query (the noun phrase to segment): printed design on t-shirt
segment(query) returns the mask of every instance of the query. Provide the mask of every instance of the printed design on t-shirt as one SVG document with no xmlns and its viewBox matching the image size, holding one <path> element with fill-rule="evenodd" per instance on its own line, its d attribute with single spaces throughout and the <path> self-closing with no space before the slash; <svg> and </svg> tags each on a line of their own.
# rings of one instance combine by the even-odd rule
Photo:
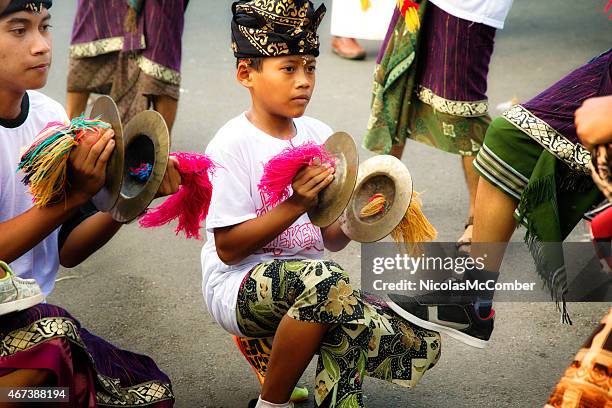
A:
<svg viewBox="0 0 612 408">
<path fill-rule="evenodd" d="M 286 250 L 292 253 L 303 251 L 323 252 L 323 240 L 320 228 L 309 222 L 298 224 L 294 224 L 284 231 L 261 250 L 266 253 L 271 253 L 276 257 L 284 255 Z M 272 209 L 265 195 L 260 191 L 262 207 L 255 210 L 258 217 L 263 215 Z"/>
</svg>

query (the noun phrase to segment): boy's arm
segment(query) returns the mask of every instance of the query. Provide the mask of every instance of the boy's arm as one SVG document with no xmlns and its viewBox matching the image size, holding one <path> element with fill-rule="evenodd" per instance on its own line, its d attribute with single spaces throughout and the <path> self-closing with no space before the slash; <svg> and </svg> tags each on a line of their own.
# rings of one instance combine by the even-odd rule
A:
<svg viewBox="0 0 612 408">
<path fill-rule="evenodd" d="M 68 268 L 75 267 L 84 261 L 103 246 L 118 232 L 122 225 L 112 219 L 111 215 L 107 213 L 97 212 L 78 224 L 67 236 L 64 241 L 60 243 L 59 257 L 61 265 Z"/>
<path fill-rule="evenodd" d="M 263 215 L 236 225 L 214 229 L 215 243 L 218 256 L 225 264 L 232 265 L 238 263 L 273 240 L 281 233 L 289 227 L 303 214 L 317 204 L 317 194 L 333 180 L 333 169 L 326 166 L 312 166 L 306 167 L 297 174 L 292 183 L 293 193 L 291 197 L 270 211 Z"/>
<path fill-rule="evenodd" d="M 71 178 L 72 186 L 66 195 L 66 199 L 62 202 L 42 208 L 34 207 L 22 214 L 10 220 L 0 223 L 0 259 L 11 262 L 25 254 L 61 225 L 75 215 L 78 211 L 104 184 L 106 164 L 114 148 L 113 134 L 112 130 L 106 130 L 98 140 L 92 135 L 83 137 L 82 141 L 71 154 L 70 161 Z"/>
<path fill-rule="evenodd" d="M 325 248 L 332 252 L 337 252 L 343 249 L 350 243 L 351 239 L 345 235 L 340 226 L 340 222 L 337 220 L 332 224 L 328 227 L 322 228 L 322 234 L 324 242 Z"/>
<path fill-rule="evenodd" d="M 590 150 L 596 145 L 605 144 L 612 142 L 612 95 L 607 96 L 597 97 L 586 99 L 579 109 L 575 113 L 575 122 L 577 134 L 582 144 Z"/>
<path fill-rule="evenodd" d="M 82 203 L 72 197 L 68 197 L 66 201 L 41 208 L 35 207 L 16 217 L 0 224 L 0 259 L 9 263 L 17 259 L 30 250 L 39 243 L 62 224 L 76 214 Z"/>
<path fill-rule="evenodd" d="M 114 220 L 111 215 L 107 213 L 97 212 L 76 225 L 68 234 L 64 241 L 60 243 L 60 262 L 62 266 L 70 268 L 77 266 L 102 247 L 118 232 L 122 225 Z M 170 157 L 165 175 L 156 197 L 161 197 L 173 194 L 178 190 L 181 182 L 181 178 L 178 172 L 179 165 L 176 158 Z"/>
</svg>

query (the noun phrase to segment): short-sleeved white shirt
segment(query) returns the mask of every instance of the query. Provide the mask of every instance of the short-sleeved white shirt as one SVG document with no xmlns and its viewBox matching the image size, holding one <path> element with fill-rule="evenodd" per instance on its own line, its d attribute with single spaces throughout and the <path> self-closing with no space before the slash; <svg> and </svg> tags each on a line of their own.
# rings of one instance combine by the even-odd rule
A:
<svg viewBox="0 0 612 408">
<path fill-rule="evenodd" d="M 429 0 L 435 5 L 453 16 L 466 20 L 488 25 L 498 29 L 503 29 L 505 20 L 514 0 Z"/>
<path fill-rule="evenodd" d="M 246 274 L 257 264 L 274 259 L 321 259 L 324 251 L 323 241 L 320 229 L 312 224 L 307 214 L 303 215 L 285 231 L 262 249 L 251 255 L 236 265 L 227 265 L 220 260 L 217 254 L 214 239 L 214 229 L 238 224 L 262 215 L 271 209 L 260 194 L 257 186 L 262 177 L 264 164 L 291 144 L 298 146 L 309 141 L 321 144 L 332 134 L 331 128 L 318 120 L 306 117 L 295 119 L 296 134 L 290 141 L 276 138 L 265 133 L 252 124 L 244 113 L 224 125 L 217 133 L 206 149 L 206 154 L 219 165 L 212 180 L 213 188 L 211 204 L 206 222 L 207 241 L 202 250 L 201 257 L 203 277 L 203 293 L 209 311 L 214 319 L 226 330 L 237 335 L 241 335 L 236 318 L 236 305 L 239 288 Z"/>
<path fill-rule="evenodd" d="M 25 120 L 10 127 L 0 124 L 0 222 L 4 222 L 14 218 L 26 212 L 33 206 L 32 197 L 27 187 L 21 181 L 23 174 L 16 172 L 20 160 L 22 149 L 30 144 L 42 129 L 50 122 L 67 122 L 68 118 L 64 108 L 57 102 L 41 93 L 34 91 L 27 91 L 29 106 Z M 40 286 L 43 293 L 47 295 L 52 291 L 59 266 L 58 235 L 57 229 L 37 245 L 19 258 L 13 261 L 10 265 L 15 274 L 24 278 L 34 278 Z"/>
</svg>

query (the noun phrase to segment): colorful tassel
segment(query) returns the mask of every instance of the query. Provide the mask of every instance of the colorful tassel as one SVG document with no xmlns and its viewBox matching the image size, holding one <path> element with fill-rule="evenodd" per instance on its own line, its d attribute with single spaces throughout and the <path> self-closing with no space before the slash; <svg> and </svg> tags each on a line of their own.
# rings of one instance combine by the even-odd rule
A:
<svg viewBox="0 0 612 408">
<path fill-rule="evenodd" d="M 128 174 L 142 182 L 146 182 L 152 173 L 153 167 L 150 163 L 141 163 L 139 167 L 135 168 L 129 168 L 128 170 Z"/>
<path fill-rule="evenodd" d="M 383 194 L 378 193 L 373 195 L 368 201 L 368 202 L 361 210 L 359 214 L 360 218 L 365 218 L 373 216 L 379 214 L 385 210 L 386 199 Z"/>
<path fill-rule="evenodd" d="M 142 8 L 143 0 L 127 0 L 128 8 L 126 15 L 124 19 L 124 30 L 129 33 L 136 33 L 138 26 L 138 16 Z"/>
<path fill-rule="evenodd" d="M 61 201 L 65 196 L 67 177 L 67 165 L 70 153 L 74 147 L 78 145 L 83 135 L 87 132 L 94 132 L 97 138 L 101 136 L 101 129 L 111 128 L 110 124 L 97 119 L 89 119 L 82 116 L 73 119 L 70 123 L 50 122 L 38 135 L 22 156 L 18 167 L 24 174 L 23 183 L 28 185 L 33 196 L 33 201 L 36 206 L 42 207 L 52 203 Z"/>
<path fill-rule="evenodd" d="M 398 0 L 398 7 L 402 16 L 404 17 L 406 22 L 406 26 L 409 32 L 414 33 L 420 28 L 420 20 L 418 12 L 419 8 L 419 4 L 413 1 L 407 0 Z"/>
<path fill-rule="evenodd" d="M 413 191 L 411 203 L 405 215 L 398 226 L 390 233 L 396 243 L 404 242 L 407 250 L 410 254 L 415 254 L 420 251 L 420 247 L 419 243 L 434 240 L 437 235 L 437 231 L 427 219 L 422 211 L 421 206 L 420 194 Z"/>
<path fill-rule="evenodd" d="M 263 175 L 258 185 L 259 191 L 266 197 L 268 204 L 274 207 L 289 197 L 291 184 L 296 175 L 304 166 L 311 165 L 316 158 L 321 163 L 328 163 L 335 167 L 335 161 L 332 155 L 326 151 L 324 145 L 320 145 L 310 142 L 300 146 L 292 146 L 285 149 L 265 164 Z"/>
<path fill-rule="evenodd" d="M 183 231 L 187 239 L 191 238 L 202 239 L 200 234 L 201 224 L 205 219 L 208 213 L 212 194 L 212 185 L 210 178 L 213 174 L 216 167 L 215 163 L 205 155 L 195 153 L 175 152 L 170 155 L 177 158 L 181 177 L 181 185 L 178 191 L 159 206 L 148 211 L 139 221 L 141 227 L 147 228 L 165 225 L 178 218 L 178 225 L 175 231 L 177 235 Z"/>
</svg>

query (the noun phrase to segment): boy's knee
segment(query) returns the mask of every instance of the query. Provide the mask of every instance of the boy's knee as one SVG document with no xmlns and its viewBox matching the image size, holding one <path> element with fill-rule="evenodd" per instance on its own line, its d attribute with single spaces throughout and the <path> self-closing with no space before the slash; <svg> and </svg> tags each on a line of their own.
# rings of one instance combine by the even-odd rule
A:
<svg viewBox="0 0 612 408">
<path fill-rule="evenodd" d="M 0 387 L 29 387 L 52 386 L 55 380 L 55 376 L 52 371 L 45 369 L 18 369 L 10 373 L 0 377 Z"/>
<path fill-rule="evenodd" d="M 485 137 L 485 144 L 488 139 L 497 139 L 503 131 L 503 129 L 507 127 L 509 123 L 504 117 L 496 117 L 490 124 L 486 132 Z"/>
<path fill-rule="evenodd" d="M 348 273 L 337 263 L 333 261 L 325 260 L 317 260 L 316 262 L 318 268 L 323 268 L 329 271 L 332 275 L 336 275 L 340 274 L 345 282 L 348 283 L 350 282 L 350 278 Z"/>
</svg>

